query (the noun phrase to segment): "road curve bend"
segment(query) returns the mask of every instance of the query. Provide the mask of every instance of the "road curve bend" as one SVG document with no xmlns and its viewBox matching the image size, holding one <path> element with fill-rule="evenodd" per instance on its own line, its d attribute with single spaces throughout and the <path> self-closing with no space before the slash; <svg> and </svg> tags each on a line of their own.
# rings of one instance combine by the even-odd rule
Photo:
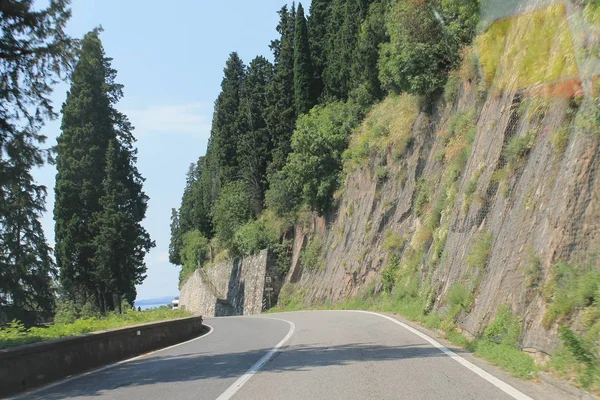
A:
<svg viewBox="0 0 600 400">
<path fill-rule="evenodd" d="M 503 399 L 561 399 L 561 395 L 534 384 L 514 380 L 494 368 L 486 367 L 487 372 L 469 361 L 470 356 L 450 351 L 434 339 L 395 319 L 381 314 L 347 311 L 308 311 L 267 315 L 207 319 L 206 323 L 213 328 L 211 334 L 156 352 L 24 394 L 18 399 L 172 399 L 176 400 L 281 399 L 412 399 Z"/>
</svg>

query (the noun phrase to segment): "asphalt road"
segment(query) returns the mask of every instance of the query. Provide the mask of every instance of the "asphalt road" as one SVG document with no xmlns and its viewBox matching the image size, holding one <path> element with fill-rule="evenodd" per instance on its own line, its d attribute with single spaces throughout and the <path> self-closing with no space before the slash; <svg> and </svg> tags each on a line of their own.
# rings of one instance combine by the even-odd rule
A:
<svg viewBox="0 0 600 400">
<path fill-rule="evenodd" d="M 331 311 L 312 311 L 251 317 L 214 318 L 205 320 L 213 329 L 209 334 L 186 343 L 99 371 L 78 377 L 18 398 L 39 399 L 207 399 L 370 399 L 561 399 L 561 395 L 539 385 L 513 379 L 498 370 L 457 351 L 457 355 L 421 333 L 379 315 L 357 312 Z"/>
</svg>

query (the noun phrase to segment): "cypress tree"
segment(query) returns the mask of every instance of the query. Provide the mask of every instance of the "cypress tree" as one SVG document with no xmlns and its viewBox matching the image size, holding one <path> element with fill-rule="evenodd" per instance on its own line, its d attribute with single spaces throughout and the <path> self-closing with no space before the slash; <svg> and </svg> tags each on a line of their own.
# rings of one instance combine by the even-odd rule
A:
<svg viewBox="0 0 600 400">
<path fill-rule="evenodd" d="M 79 60 L 75 67 L 72 78 L 72 84 L 62 108 L 62 132 L 58 139 L 57 154 L 56 198 L 54 210 L 56 249 L 56 258 L 60 273 L 61 284 L 74 300 L 84 303 L 93 298 L 100 308 L 103 294 L 98 292 L 97 283 L 94 277 L 95 231 L 94 216 L 102 210 L 99 200 L 102 196 L 103 183 L 105 174 L 106 155 L 109 141 L 115 137 L 111 108 L 111 102 L 106 83 L 116 72 L 110 68 L 110 59 L 106 58 L 97 30 L 85 35 Z"/>
<path fill-rule="evenodd" d="M 369 1 L 365 0 L 334 0 L 331 6 L 331 12 L 328 27 L 326 53 L 326 58 L 327 62 L 324 73 L 325 96 L 341 100 L 346 100 L 351 89 L 351 66 L 354 53 L 359 34 L 360 26 L 367 12 Z"/>
<path fill-rule="evenodd" d="M 370 5 L 367 15 L 361 26 L 354 54 L 351 72 L 352 82 L 351 84 L 353 97 L 357 97 L 361 104 L 370 104 L 380 99 L 385 95 L 379 80 L 378 62 L 380 45 L 389 41 L 386 28 L 382 21 L 385 21 L 386 12 L 389 6 L 389 0 L 377 0 Z"/>
<path fill-rule="evenodd" d="M 328 39 L 328 21 L 330 20 L 331 8 L 331 0 L 312 0 L 310 8 L 310 14 L 308 18 L 308 32 L 310 47 L 315 79 L 314 84 L 315 95 L 318 100 L 323 90 L 323 72 L 327 63 L 326 54 L 326 50 Z"/>
<path fill-rule="evenodd" d="M 22 318 L 30 311 L 52 312 L 54 304 L 54 294 L 52 288 L 52 279 L 56 273 L 55 265 L 50 256 L 51 250 L 47 243 L 39 220 L 45 208 L 46 187 L 35 184 L 31 170 L 44 164 L 47 153 L 40 148 L 46 138 L 39 132 L 45 120 L 56 117 L 49 98 L 54 83 L 63 73 L 67 72 L 74 53 L 75 42 L 63 32 L 70 15 L 69 0 L 57 0 L 50 2 L 47 7 L 34 10 L 31 1 L 9 1 L 0 2 L 0 73 L 3 79 L 0 88 L 0 249 L 0 304 L 8 318 Z"/>
<path fill-rule="evenodd" d="M 103 210 L 96 216 L 96 228 L 98 233 L 95 239 L 96 252 L 94 258 L 96 279 L 104 296 L 102 300 L 104 305 L 103 310 L 117 309 L 121 312 L 122 299 L 132 304 L 136 296 L 135 284 L 141 284 L 145 277 L 146 267 L 143 257 L 154 245 L 145 229 L 139 224 L 145 216 L 148 198 L 142 190 L 143 181 L 135 165 L 135 150 L 126 142 L 121 143 L 117 138 L 110 141 L 106 156 L 106 165 L 102 199 L 99 200 Z"/>
<path fill-rule="evenodd" d="M 251 199 L 253 211 L 257 214 L 263 210 L 264 196 L 266 189 L 266 178 L 267 166 L 271 159 L 272 145 L 266 125 L 265 116 L 265 110 L 267 106 L 267 89 L 273 76 L 273 65 L 264 57 L 258 56 L 249 65 L 245 80 L 240 108 L 240 112 L 245 120 L 245 131 L 241 134 L 238 144 L 238 148 L 240 176 L 244 181 Z"/>
<path fill-rule="evenodd" d="M 183 244 L 182 240 L 182 236 L 180 232 L 179 216 L 178 212 L 176 208 L 172 208 L 171 213 L 170 233 L 171 233 L 169 248 L 169 263 L 176 265 L 182 265 L 182 262 L 180 254 L 181 249 Z"/>
<path fill-rule="evenodd" d="M 268 90 L 268 104 L 266 112 L 266 123 L 273 145 L 272 160 L 268 168 L 268 174 L 272 175 L 282 168 L 291 149 L 291 136 L 295 126 L 296 112 L 294 101 L 294 47 L 295 13 L 294 4 L 290 12 L 286 5 L 279 11 L 280 19 L 277 29 L 280 35 L 280 39 L 273 41 L 270 46 L 274 54 L 274 76 Z"/>
<path fill-rule="evenodd" d="M 307 23 L 304 14 L 304 10 L 301 3 L 299 3 L 296 15 L 295 27 L 294 50 L 294 85 L 295 103 L 297 115 L 305 114 L 315 105 L 316 101 L 314 86 L 314 72 L 311 59 Z"/>
<path fill-rule="evenodd" d="M 237 178 L 238 167 L 237 144 L 240 132 L 243 128 L 239 125 L 242 121 L 239 112 L 242 87 L 245 75 L 245 67 L 242 61 L 236 52 L 232 52 L 226 64 L 224 71 L 224 77 L 221 86 L 222 90 L 216 101 L 215 105 L 212 129 L 212 137 L 216 144 L 212 150 L 216 152 L 218 163 L 218 177 L 219 187 Z"/>
<path fill-rule="evenodd" d="M 136 158 L 135 139 L 132 134 L 132 127 L 126 116 L 116 110 L 114 106 L 122 96 L 122 86 L 115 83 L 116 71 L 111 68 L 111 59 L 105 57 L 104 50 L 98 35 L 100 30 L 94 30 L 84 36 L 80 57 L 73 73 L 72 84 L 63 107 L 62 132 L 58 139 L 57 154 L 56 200 L 54 210 L 56 245 L 56 257 L 60 272 L 60 280 L 64 290 L 72 299 L 82 304 L 93 300 L 100 310 L 105 311 L 120 306 L 121 296 L 132 302 L 135 297 L 135 285 L 141 282 L 145 268 L 143 260 L 145 254 L 153 245 L 140 223 L 145 216 L 148 199 L 142 189 L 143 179 L 135 166 Z M 108 237 L 114 235 L 114 229 L 118 229 L 119 247 L 108 248 Z"/>
</svg>

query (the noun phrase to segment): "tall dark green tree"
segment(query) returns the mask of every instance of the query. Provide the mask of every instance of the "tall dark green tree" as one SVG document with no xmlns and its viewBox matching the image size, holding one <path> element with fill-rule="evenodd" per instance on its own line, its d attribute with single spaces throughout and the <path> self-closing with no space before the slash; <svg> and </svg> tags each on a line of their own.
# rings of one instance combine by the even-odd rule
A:
<svg viewBox="0 0 600 400">
<path fill-rule="evenodd" d="M 316 97 L 314 79 L 315 75 L 312 63 L 309 42 L 307 22 L 304 15 L 304 10 L 301 3 L 299 3 L 296 15 L 295 26 L 294 51 L 294 85 L 295 103 L 297 115 L 306 114 L 316 103 Z"/>
<path fill-rule="evenodd" d="M 169 250 L 169 258 L 170 262 L 176 265 L 182 265 L 181 252 L 183 244 L 183 237 L 188 231 L 198 230 L 206 237 L 212 237 L 212 227 L 210 217 L 210 213 L 206 206 L 204 193 L 201 180 L 203 176 L 205 157 L 201 156 L 195 164 L 190 165 L 187 173 L 186 184 L 179 209 L 173 209 L 171 219 L 171 238 Z"/>
<path fill-rule="evenodd" d="M 382 44 L 379 63 L 379 77 L 384 88 L 390 91 L 405 92 L 416 94 L 432 95 L 441 89 L 445 84 L 448 72 L 458 64 L 460 42 L 447 30 L 433 4 L 419 0 L 406 0 L 394 4 L 386 15 L 386 22 L 387 30 L 390 36 L 390 42 Z"/>
<path fill-rule="evenodd" d="M 308 20 L 308 27 L 310 42 L 311 57 L 313 64 L 315 79 L 314 83 L 315 87 L 315 94 L 318 100 L 322 92 L 323 88 L 323 72 L 327 63 L 326 58 L 326 50 L 328 39 L 328 21 L 330 20 L 331 8 L 331 0 L 311 0 L 310 13 Z"/>
<path fill-rule="evenodd" d="M 58 139 L 57 154 L 56 200 L 54 210 L 57 263 L 60 269 L 60 280 L 64 290 L 74 300 L 81 304 L 92 301 L 103 311 L 118 308 L 119 295 L 131 300 L 135 297 L 134 285 L 143 279 L 144 266 L 143 257 L 153 244 L 140 224 L 145 215 L 147 198 L 142 189 L 143 180 L 136 168 L 133 129 L 126 116 L 116 110 L 115 106 L 122 96 L 122 85 L 115 83 L 116 71 L 111 68 L 111 60 L 105 56 L 98 29 L 84 36 L 80 57 L 72 76 L 72 84 L 63 107 L 62 133 Z M 104 240 L 115 229 L 119 229 L 123 243 L 111 250 L 116 256 L 104 260 L 98 251 Z M 111 281 L 107 277 L 108 271 L 115 276 L 114 266 L 108 266 L 114 257 L 119 257 L 121 275 Z M 122 225 L 115 228 L 116 219 Z M 111 142 L 114 149 L 109 152 Z M 103 246 L 102 253 L 108 249 Z"/>
<path fill-rule="evenodd" d="M 357 43 L 354 51 L 351 72 L 352 90 L 351 94 L 360 104 L 367 105 L 383 98 L 385 93 L 381 86 L 379 78 L 378 64 L 380 46 L 390 40 L 384 23 L 390 0 L 377 0 L 370 5 L 366 16 L 361 25 Z"/>
<path fill-rule="evenodd" d="M 291 11 L 285 6 L 279 11 L 280 21 L 277 27 L 280 38 L 272 42 L 270 47 L 274 54 L 275 68 L 274 76 L 268 90 L 268 105 L 266 111 L 266 123 L 273 145 L 272 160 L 268 168 L 268 174 L 272 175 L 282 168 L 291 149 L 291 136 L 295 127 L 296 113 L 294 98 L 294 42 L 295 20 L 295 10 L 293 4 Z"/>
<path fill-rule="evenodd" d="M 353 56 L 358 39 L 361 25 L 367 12 L 370 1 L 364 0 L 332 0 L 330 16 L 328 23 L 326 54 L 326 63 L 324 71 L 324 87 L 326 98 L 346 100 L 352 88 L 351 81 L 351 68 Z"/>
<path fill-rule="evenodd" d="M 72 76 L 72 84 L 62 108 L 62 134 L 58 137 L 57 154 L 56 198 L 54 210 L 56 246 L 56 258 L 60 273 L 60 280 L 63 287 L 73 299 L 84 303 L 93 298 L 99 307 L 102 294 L 98 293 L 94 273 L 95 238 L 97 233 L 95 229 L 94 216 L 102 210 L 99 200 L 102 196 L 108 142 L 116 136 L 113 125 L 111 92 L 118 90 L 113 81 L 116 71 L 110 68 L 110 59 L 106 58 L 98 31 L 87 33 L 82 42 L 80 57 Z"/>
<path fill-rule="evenodd" d="M 46 152 L 40 148 L 46 139 L 39 131 L 45 120 L 57 117 L 49 98 L 53 85 L 70 67 L 76 42 L 64 33 L 64 27 L 70 17 L 69 0 L 52 0 L 45 8 L 35 8 L 31 1 L 8 0 L 0 2 L 0 73 L 2 77 L 0 88 L 0 249 L 0 305 L 10 317 L 21 317 L 20 311 L 52 311 L 54 303 L 52 281 L 56 273 L 56 268 L 50 256 L 51 250 L 46 241 L 39 219 L 45 208 L 46 187 L 36 184 L 31 174 L 32 168 L 42 166 L 45 161 Z"/>
<path fill-rule="evenodd" d="M 182 262 L 180 254 L 183 243 L 183 239 L 180 233 L 179 214 L 177 208 L 172 208 L 171 212 L 170 227 L 170 231 L 169 258 L 169 263 L 176 265 L 182 265 Z"/>
<path fill-rule="evenodd" d="M 102 199 L 99 200 L 103 210 L 96 216 L 96 226 L 98 233 L 96 237 L 96 253 L 94 259 L 96 277 L 98 284 L 102 288 L 104 311 L 117 308 L 121 313 L 122 299 L 133 305 L 136 295 L 135 285 L 141 284 L 145 277 L 146 267 L 143 257 L 154 245 L 145 229 L 140 224 L 145 216 L 148 198 L 142 190 L 143 180 L 135 164 L 135 149 L 125 141 L 114 139 L 110 141 L 106 156 L 106 165 Z"/>
<path fill-rule="evenodd" d="M 240 115 L 239 110 L 242 93 L 242 89 L 245 76 L 245 66 L 236 52 L 232 52 L 226 64 L 224 71 L 224 77 L 221 86 L 222 90 L 216 101 L 215 105 L 212 129 L 212 137 L 215 141 L 215 146 L 218 162 L 218 180 L 220 186 L 237 178 L 238 164 L 237 144 L 241 131 L 246 128 L 239 125 L 244 122 Z"/>
<path fill-rule="evenodd" d="M 267 186 L 267 167 L 271 159 L 272 146 L 266 124 L 265 117 L 265 110 L 267 106 L 267 90 L 273 76 L 273 66 L 265 57 L 258 56 L 249 65 L 244 84 L 242 99 L 240 106 L 240 114 L 245 120 L 244 125 L 246 129 L 242 132 L 238 142 L 239 174 L 245 183 L 252 203 L 252 208 L 257 215 L 262 211 L 264 203 L 264 196 Z"/>
</svg>

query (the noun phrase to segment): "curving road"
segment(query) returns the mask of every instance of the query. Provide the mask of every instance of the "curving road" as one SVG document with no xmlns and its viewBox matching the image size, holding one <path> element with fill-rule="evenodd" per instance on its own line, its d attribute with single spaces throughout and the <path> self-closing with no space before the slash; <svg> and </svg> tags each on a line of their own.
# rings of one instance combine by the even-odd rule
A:
<svg viewBox="0 0 600 400">
<path fill-rule="evenodd" d="M 177 346 L 65 381 L 18 397 L 25 399 L 211 399 L 382 399 L 562 399 L 561 395 L 539 385 L 515 380 L 467 354 L 456 354 L 422 333 L 392 318 L 371 313 L 336 311 L 311 311 L 251 317 L 214 318 L 205 320 L 213 329 L 209 334 Z"/>
</svg>

